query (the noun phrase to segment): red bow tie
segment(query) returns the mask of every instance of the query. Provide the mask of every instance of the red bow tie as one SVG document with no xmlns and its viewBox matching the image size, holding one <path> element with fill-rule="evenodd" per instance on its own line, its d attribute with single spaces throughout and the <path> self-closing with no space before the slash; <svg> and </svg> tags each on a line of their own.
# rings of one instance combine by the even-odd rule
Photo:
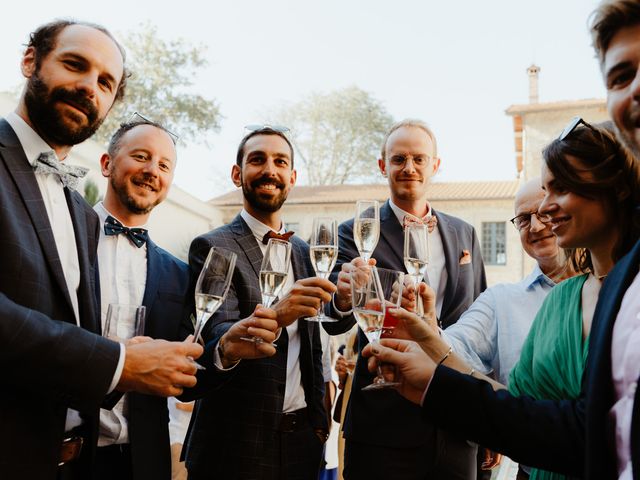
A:
<svg viewBox="0 0 640 480">
<path fill-rule="evenodd" d="M 422 218 L 417 217 L 409 215 L 405 215 L 403 219 L 403 227 L 413 224 L 420 224 L 428 226 L 428 232 L 432 233 L 437 224 L 437 217 L 434 215 L 428 215 Z"/>
<path fill-rule="evenodd" d="M 285 232 L 284 234 L 279 234 L 271 230 L 270 229 L 264 236 L 262 240 L 263 244 L 267 244 L 269 240 L 269 239 L 273 238 L 285 241 L 289 241 L 290 237 L 294 235 L 294 232 L 292 231 Z"/>
</svg>

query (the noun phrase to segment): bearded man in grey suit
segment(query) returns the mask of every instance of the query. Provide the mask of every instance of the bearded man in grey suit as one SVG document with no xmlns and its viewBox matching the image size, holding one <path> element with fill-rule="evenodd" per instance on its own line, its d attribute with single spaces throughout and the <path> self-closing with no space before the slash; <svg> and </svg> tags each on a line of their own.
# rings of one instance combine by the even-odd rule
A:
<svg viewBox="0 0 640 480">
<path fill-rule="evenodd" d="M 407 221 L 423 221 L 429 224 L 430 258 L 427 274 L 430 284 L 437 294 L 436 307 L 440 324 L 445 327 L 454 323 L 486 287 L 485 273 L 478 240 L 474 228 L 461 219 L 433 210 L 428 201 L 429 183 L 440 167 L 435 135 L 423 121 L 405 120 L 392 126 L 383 143 L 378 164 L 381 174 L 389 180 L 390 198 L 380 209 L 380 238 L 372 256 L 378 267 L 406 272 L 403 260 L 404 233 L 403 224 Z M 360 358 L 357 363 L 354 384 L 345 419 L 345 478 L 350 480 L 364 478 L 468 480 L 476 477 L 476 447 L 463 439 L 423 422 L 420 409 L 389 389 L 372 394 L 361 389 L 372 382 L 373 376 L 368 372 L 365 360 Z M 339 258 L 332 278 L 337 278 L 338 292 L 335 299 L 336 315 L 344 318 L 341 322 L 323 325 L 330 334 L 342 333 L 354 324 L 354 316 L 342 314 L 350 308 L 349 273 L 353 266 L 365 263 L 359 258 L 353 235 L 353 219 L 339 225 L 340 249 Z M 366 337 L 360 332 L 359 344 L 362 349 L 367 343 Z"/>
<path fill-rule="evenodd" d="M 321 347 L 318 324 L 301 320 L 316 314 L 321 302 L 329 302 L 336 287 L 329 281 L 314 277 L 307 243 L 285 230 L 281 217 L 281 208 L 296 180 L 292 144 L 281 130 L 266 126 L 252 131 L 241 141 L 231 179 L 243 192 L 243 211 L 228 224 L 195 239 L 190 248 L 189 261 L 195 275 L 199 272 L 210 246 L 218 246 L 234 251 L 238 256 L 228 296 L 202 333 L 206 343 L 202 363 L 207 369 L 198 374 L 199 386 L 184 396 L 192 398 L 203 397 L 196 404 L 185 446 L 186 462 L 190 479 L 308 479 L 317 478 L 324 441 L 328 435 L 327 418 L 323 405 L 324 387 Z M 258 276 L 268 236 L 276 233 L 290 238 L 292 252 L 289 271 L 281 299 L 272 306 L 281 328 L 276 348 L 269 357 L 239 361 L 239 355 L 230 351 L 237 336 L 233 328 L 240 320 L 254 317 L 261 298 Z M 240 342 L 251 348 L 259 348 L 248 342 Z M 251 335 L 255 333 L 253 327 L 246 332 Z"/>
<path fill-rule="evenodd" d="M 114 389 L 168 395 L 180 394 L 183 386 L 193 386 L 195 368 L 187 356 L 199 357 L 201 346 L 161 341 L 150 341 L 126 346 L 101 337 L 96 294 L 96 249 L 98 238 L 98 217 L 74 188 L 78 178 L 86 172 L 63 163 L 72 146 L 85 140 L 97 130 L 116 100 L 122 97 L 127 74 L 124 65 L 124 52 L 108 31 L 97 25 L 68 21 L 55 21 L 33 31 L 20 66 L 27 82 L 17 109 L 0 122 L 0 284 L 0 362 L 5 365 L 0 408 L 3 435 L 0 440 L 0 470 L 4 478 L 55 479 L 87 479 L 91 460 L 83 447 L 97 434 L 94 419 L 106 394 Z"/>
</svg>

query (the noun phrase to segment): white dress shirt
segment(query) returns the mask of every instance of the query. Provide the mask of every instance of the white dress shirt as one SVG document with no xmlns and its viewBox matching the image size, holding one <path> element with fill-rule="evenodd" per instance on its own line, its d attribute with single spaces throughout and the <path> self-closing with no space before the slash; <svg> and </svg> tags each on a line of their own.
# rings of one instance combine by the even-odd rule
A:
<svg viewBox="0 0 640 480">
<path fill-rule="evenodd" d="M 100 234 L 98 246 L 98 256 L 100 280 L 101 304 L 101 324 L 104 331 L 109 304 L 116 304 L 138 306 L 142 305 L 146 286 L 147 264 L 147 244 L 139 248 L 132 243 L 127 236 L 122 234 L 107 236 L 104 231 L 104 224 L 107 216 L 117 217 L 106 210 L 101 201 L 93 207 L 100 219 Z M 98 443 L 99 447 L 115 444 L 129 443 L 127 418 L 128 414 L 128 395 L 125 394 L 112 410 L 100 409 L 100 433 Z M 119 326 L 118 333 L 124 337 L 129 338 L 135 335 L 133 322 L 131 325 Z"/>
<path fill-rule="evenodd" d="M 294 321 L 292 324 L 286 327 L 288 337 L 287 370 L 285 391 L 283 407 L 283 412 L 291 412 L 306 407 L 306 403 L 304 391 L 302 384 L 300 365 L 300 351 L 301 345 L 298 325 L 298 321 Z M 263 236 L 272 229 L 250 215 L 244 208 L 241 212 L 242 217 L 252 231 L 263 254 L 266 252 L 266 245 L 262 243 Z M 294 284 L 296 279 L 293 270 L 292 265 L 290 260 L 286 282 L 280 295 L 282 297 L 287 294 Z M 277 233 L 281 234 L 285 232 L 284 226 Z"/>
<path fill-rule="evenodd" d="M 432 232 L 428 234 L 429 250 L 429 262 L 427 268 L 427 274 L 430 286 L 433 288 L 436 294 L 436 313 L 438 318 L 440 318 L 444 294 L 448 277 L 444 253 L 444 249 L 438 225 L 436 225 Z M 389 203 L 401 226 L 403 225 L 405 216 L 415 217 L 416 216 L 406 212 L 396 205 L 390 198 Z M 431 207 L 427 203 L 428 211 L 427 215 L 431 215 Z"/>
<path fill-rule="evenodd" d="M 80 269 L 74 228 L 64 192 L 64 187 L 57 175 L 35 174 L 55 241 L 56 247 L 74 312 L 76 324 L 80 326 L 78 299 L 77 291 L 80 283 Z M 5 118 L 16 134 L 30 164 L 34 166 L 41 153 L 54 151 L 16 112 L 11 112 Z M 121 345 L 119 362 L 108 392 L 112 391 L 119 381 L 124 364 L 124 346 Z M 66 432 L 82 423 L 78 412 L 69 408 L 65 428 Z"/>
<path fill-rule="evenodd" d="M 609 417 L 615 437 L 619 480 L 632 480 L 633 476 L 631 456 L 631 428 L 635 393 L 640 375 L 640 274 L 637 274 L 634 280 L 625 293 L 614 326 L 612 336 L 611 363 L 611 372 L 614 386 L 615 402 L 609 413 Z"/>
</svg>

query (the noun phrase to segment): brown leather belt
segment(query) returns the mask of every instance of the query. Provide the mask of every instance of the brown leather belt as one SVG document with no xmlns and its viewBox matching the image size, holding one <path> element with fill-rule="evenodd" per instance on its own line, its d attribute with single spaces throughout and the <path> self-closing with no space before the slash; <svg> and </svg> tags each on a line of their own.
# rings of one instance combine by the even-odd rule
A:
<svg viewBox="0 0 640 480">
<path fill-rule="evenodd" d="M 287 412 L 282 414 L 279 427 L 279 431 L 284 432 L 292 432 L 300 430 L 306 428 L 308 428 L 309 424 L 307 410 L 307 408 L 303 408 L 292 412 Z"/>
<path fill-rule="evenodd" d="M 64 439 L 62 443 L 60 453 L 58 466 L 61 466 L 67 463 L 77 459 L 80 457 L 81 452 L 84 441 L 83 437 L 77 436 L 71 436 Z"/>
</svg>

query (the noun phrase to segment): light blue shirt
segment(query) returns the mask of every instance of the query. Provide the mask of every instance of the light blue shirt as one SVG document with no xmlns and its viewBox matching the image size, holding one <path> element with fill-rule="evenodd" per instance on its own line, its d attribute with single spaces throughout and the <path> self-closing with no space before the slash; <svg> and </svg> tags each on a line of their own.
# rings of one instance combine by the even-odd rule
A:
<svg viewBox="0 0 640 480">
<path fill-rule="evenodd" d="M 494 372 L 499 383 L 507 385 L 510 371 L 519 359 L 522 347 L 535 317 L 547 295 L 555 284 L 536 265 L 532 272 L 520 282 L 499 284 L 485 290 L 455 324 L 443 331 L 442 336 L 465 361 L 478 371 L 486 374 Z"/>
</svg>

